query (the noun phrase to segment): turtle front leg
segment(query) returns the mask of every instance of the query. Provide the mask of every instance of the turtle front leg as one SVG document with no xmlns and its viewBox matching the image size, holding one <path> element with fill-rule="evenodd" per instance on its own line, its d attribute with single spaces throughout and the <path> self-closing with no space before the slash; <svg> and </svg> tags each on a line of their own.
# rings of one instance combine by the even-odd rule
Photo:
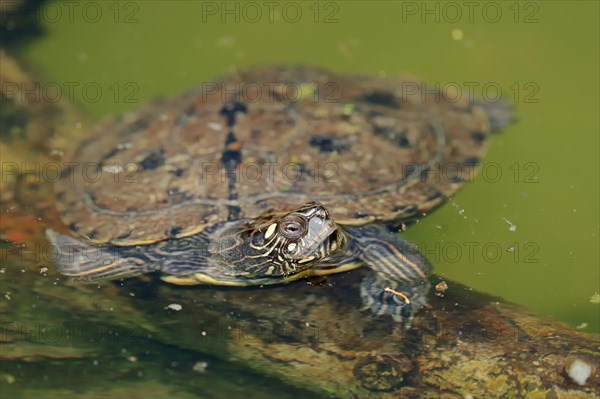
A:
<svg viewBox="0 0 600 399">
<path fill-rule="evenodd" d="M 361 295 L 365 309 L 369 309 L 377 315 L 389 314 L 397 321 L 408 321 L 407 326 L 417 310 L 427 304 L 426 297 L 430 289 L 429 278 L 431 267 L 427 260 L 414 245 L 401 239 L 396 235 L 388 231 L 384 225 L 372 224 L 364 227 L 345 227 L 346 231 L 350 237 L 350 252 L 357 258 L 377 273 L 366 277 L 361 284 Z"/>
</svg>

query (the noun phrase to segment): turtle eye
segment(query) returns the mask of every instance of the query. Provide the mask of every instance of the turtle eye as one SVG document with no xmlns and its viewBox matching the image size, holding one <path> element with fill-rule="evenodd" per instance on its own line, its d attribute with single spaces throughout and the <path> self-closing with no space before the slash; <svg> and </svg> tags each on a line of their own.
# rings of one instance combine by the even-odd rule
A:
<svg viewBox="0 0 600 399">
<path fill-rule="evenodd" d="M 284 237 L 288 239 L 298 239 L 306 233 L 306 228 L 307 224 L 306 220 L 302 217 L 298 215 L 289 215 L 283 219 L 279 226 L 279 230 Z"/>
</svg>

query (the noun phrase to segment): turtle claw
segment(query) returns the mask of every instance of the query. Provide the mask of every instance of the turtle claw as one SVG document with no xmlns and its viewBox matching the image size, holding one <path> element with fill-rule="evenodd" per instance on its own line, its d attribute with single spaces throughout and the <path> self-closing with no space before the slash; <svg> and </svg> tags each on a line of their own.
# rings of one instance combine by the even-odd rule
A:
<svg viewBox="0 0 600 399">
<path fill-rule="evenodd" d="M 389 315 L 397 322 L 403 323 L 405 328 L 409 328 L 415 315 L 420 308 L 427 305 L 426 296 L 430 288 L 429 282 L 424 282 L 392 281 L 379 274 L 375 273 L 365 277 L 361 283 L 360 292 L 363 303 L 363 310 L 371 310 L 372 313 L 378 316 Z"/>
</svg>

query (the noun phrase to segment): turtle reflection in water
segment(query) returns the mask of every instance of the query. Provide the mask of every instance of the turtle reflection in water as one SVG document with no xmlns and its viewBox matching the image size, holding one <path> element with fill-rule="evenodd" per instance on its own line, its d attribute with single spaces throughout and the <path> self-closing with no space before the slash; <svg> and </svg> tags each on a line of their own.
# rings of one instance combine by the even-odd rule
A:
<svg viewBox="0 0 600 399">
<path fill-rule="evenodd" d="M 274 67 L 239 71 L 171 100 L 158 102 L 102 125 L 78 150 L 74 164 L 56 185 L 57 207 L 71 236 L 47 230 L 48 239 L 65 253 L 57 262 L 61 274 L 85 280 L 116 279 L 160 270 L 166 282 L 185 285 L 202 284 L 241 286 L 283 283 L 309 276 L 337 273 L 365 265 L 376 272 L 362 280 L 361 293 L 364 304 L 376 314 L 388 314 L 400 321 L 425 303 L 430 266 L 414 247 L 393 233 L 400 224 L 416 219 L 435 208 L 473 176 L 473 171 L 483 154 L 489 132 L 510 122 L 506 105 L 456 99 L 443 91 L 433 92 L 419 82 L 363 76 L 342 76 L 312 67 Z M 100 165 L 103 173 L 97 179 L 86 179 L 85 167 L 91 163 Z"/>
</svg>

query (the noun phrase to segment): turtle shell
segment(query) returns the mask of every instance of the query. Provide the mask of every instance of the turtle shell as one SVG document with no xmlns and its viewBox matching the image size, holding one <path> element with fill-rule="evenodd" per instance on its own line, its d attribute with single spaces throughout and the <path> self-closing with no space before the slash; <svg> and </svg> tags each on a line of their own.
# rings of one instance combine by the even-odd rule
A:
<svg viewBox="0 0 600 399">
<path fill-rule="evenodd" d="M 81 146 L 56 186 L 57 206 L 66 225 L 92 242 L 122 245 L 138 245 L 197 233 L 216 223 L 237 218 L 256 217 L 268 211 L 291 209 L 311 200 L 322 202 L 337 223 L 359 225 L 375 221 L 401 221 L 431 210 L 470 179 L 485 149 L 484 145 L 490 131 L 490 120 L 483 105 L 457 98 L 456 93 L 430 89 L 416 79 L 390 79 L 374 76 L 343 76 L 317 68 L 297 66 L 260 68 L 234 72 L 178 97 L 157 102 L 98 126 Z"/>
</svg>

